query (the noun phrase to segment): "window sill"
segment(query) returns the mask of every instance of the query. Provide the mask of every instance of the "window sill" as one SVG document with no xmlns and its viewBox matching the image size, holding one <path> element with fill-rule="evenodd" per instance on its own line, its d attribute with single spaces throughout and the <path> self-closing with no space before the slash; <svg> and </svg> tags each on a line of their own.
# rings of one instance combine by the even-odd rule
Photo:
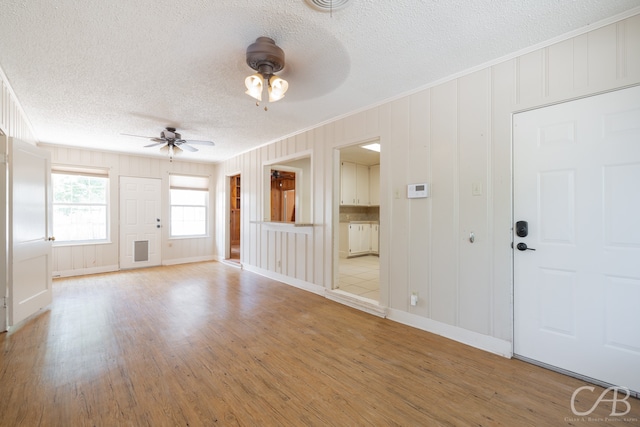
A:
<svg viewBox="0 0 640 427">
<path fill-rule="evenodd" d="M 198 239 L 203 239 L 210 238 L 211 236 L 207 234 L 208 235 L 200 235 L 180 236 L 171 236 L 167 239 L 171 241 L 179 240 Z"/>
</svg>

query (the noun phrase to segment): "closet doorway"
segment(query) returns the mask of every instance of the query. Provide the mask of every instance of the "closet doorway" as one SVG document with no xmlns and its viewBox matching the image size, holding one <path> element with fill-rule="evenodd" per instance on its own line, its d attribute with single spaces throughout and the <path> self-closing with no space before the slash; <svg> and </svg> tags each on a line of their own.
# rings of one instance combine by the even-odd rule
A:
<svg viewBox="0 0 640 427">
<path fill-rule="evenodd" d="M 347 293 L 379 303 L 380 297 L 379 243 L 380 221 L 380 160 L 379 143 L 373 141 L 339 149 L 340 159 L 340 176 L 339 225 L 338 268 L 334 288 Z"/>
<path fill-rule="evenodd" d="M 229 253 L 228 260 L 239 263 L 240 259 L 241 229 L 240 225 L 241 215 L 241 174 L 236 174 L 238 175 L 231 176 L 229 180 L 230 207 L 229 246 Z"/>
</svg>

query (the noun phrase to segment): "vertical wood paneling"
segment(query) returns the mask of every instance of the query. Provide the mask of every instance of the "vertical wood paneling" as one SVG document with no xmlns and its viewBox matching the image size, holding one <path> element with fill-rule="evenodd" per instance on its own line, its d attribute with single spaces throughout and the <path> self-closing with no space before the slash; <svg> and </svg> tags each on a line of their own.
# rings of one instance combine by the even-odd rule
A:
<svg viewBox="0 0 640 427">
<path fill-rule="evenodd" d="M 314 236 L 313 229 L 311 235 L 298 235 L 298 246 L 302 248 L 298 261 L 297 261 L 304 272 L 298 274 L 297 279 L 304 280 L 313 283 L 314 275 L 314 261 L 315 257 Z M 324 286 L 322 281 L 317 284 Z"/>
<path fill-rule="evenodd" d="M 510 341 L 512 336 L 511 314 L 507 307 L 511 306 L 512 251 L 510 246 L 512 221 L 511 211 L 511 112 L 514 108 L 515 102 L 516 83 L 514 70 L 515 64 L 513 60 L 493 67 L 491 87 L 492 115 L 491 129 L 492 141 L 491 166 L 492 174 L 492 208 L 491 215 L 493 240 L 491 249 L 492 259 L 491 274 L 493 290 L 492 297 L 492 319 L 491 328 L 493 336 Z"/>
<path fill-rule="evenodd" d="M 457 261 L 457 189 L 457 81 L 451 81 L 431 89 L 431 130 L 432 188 L 432 225 L 431 229 L 432 261 L 430 297 L 430 312 L 433 319 L 453 325 L 457 322 Z"/>
<path fill-rule="evenodd" d="M 589 86 L 595 88 L 605 87 L 616 80 L 618 76 L 617 43 L 617 36 L 616 25 L 613 24 L 588 33 L 588 62 Z"/>
<path fill-rule="evenodd" d="M 309 249 L 307 245 L 306 235 L 299 233 L 290 233 L 295 247 L 294 254 L 295 263 L 294 274 L 294 278 L 301 280 L 307 280 L 306 263 L 308 258 L 312 258 L 308 255 Z"/>
<path fill-rule="evenodd" d="M 527 104 L 539 102 L 542 98 L 543 94 L 544 80 L 544 59 L 543 50 L 538 50 L 524 55 L 516 59 L 517 63 L 517 73 L 518 85 L 517 102 L 521 104 Z"/>
<path fill-rule="evenodd" d="M 285 233 L 282 233 L 285 239 L 286 245 L 286 249 L 283 254 L 282 260 L 284 265 L 286 262 L 286 272 L 287 276 L 292 277 L 296 277 L 297 271 L 298 257 L 304 257 L 304 251 L 301 255 L 296 247 L 297 243 L 296 234 L 294 233 L 289 232 Z"/>
<path fill-rule="evenodd" d="M 488 201 L 490 190 L 488 185 L 490 169 L 489 161 L 490 139 L 489 127 L 490 121 L 490 70 L 484 69 L 459 79 L 458 106 L 458 130 L 459 152 L 458 156 L 459 186 L 459 251 L 458 326 L 484 334 L 490 333 L 491 306 L 490 257 L 491 253 L 489 249 L 492 238 L 489 234 Z M 469 242 L 470 233 L 474 233 L 475 239 L 473 243 Z"/>
<path fill-rule="evenodd" d="M 564 97 L 568 96 L 573 92 L 574 84 L 574 76 L 573 59 L 574 47 L 573 40 L 569 40 L 550 46 L 547 50 L 547 57 L 548 61 L 547 72 L 547 96 L 556 97 Z"/>
<path fill-rule="evenodd" d="M 589 81 L 589 72 L 588 35 L 585 34 L 572 39 L 573 45 L 573 61 L 572 65 L 573 71 L 573 88 L 577 91 L 581 91 L 588 87 Z"/>
<path fill-rule="evenodd" d="M 409 291 L 408 274 L 409 256 L 408 237 L 410 232 L 409 227 L 409 201 L 406 197 L 406 188 L 408 177 L 407 162 L 412 154 L 402 147 L 407 147 L 409 139 L 409 98 L 403 98 L 390 103 L 390 115 L 389 130 L 394 136 L 387 158 L 395 172 L 390 178 L 392 187 L 396 193 L 391 208 L 391 221 L 390 226 L 393 231 L 391 238 L 389 250 L 393 255 L 389 260 L 390 275 L 394 282 L 389 291 L 389 306 L 395 308 L 406 310 L 408 306 L 407 296 Z"/>
<path fill-rule="evenodd" d="M 637 15 L 624 21 L 624 53 L 623 53 L 626 63 L 626 76 L 628 80 L 633 81 L 640 80 L 640 54 L 637 53 L 640 52 L 640 15 Z"/>
<path fill-rule="evenodd" d="M 409 293 L 417 292 L 419 298 L 417 306 L 408 308 L 413 313 L 427 317 L 429 313 L 428 295 L 430 286 L 429 275 L 431 262 L 430 245 L 426 244 L 430 240 L 429 225 L 431 221 L 431 198 L 425 199 L 416 199 L 408 201 L 409 205 L 409 243 L 408 255 Z M 408 183 L 431 183 L 430 134 L 430 91 L 426 90 L 411 96 L 409 100 L 409 139 L 407 152 L 412 154 L 407 158 Z"/>
</svg>

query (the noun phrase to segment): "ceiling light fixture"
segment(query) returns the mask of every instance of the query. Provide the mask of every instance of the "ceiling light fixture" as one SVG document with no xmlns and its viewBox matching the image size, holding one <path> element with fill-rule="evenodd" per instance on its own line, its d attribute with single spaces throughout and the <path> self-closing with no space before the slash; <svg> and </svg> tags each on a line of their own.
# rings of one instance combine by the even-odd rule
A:
<svg viewBox="0 0 640 427">
<path fill-rule="evenodd" d="M 288 82 L 274 74 L 284 69 L 285 63 L 285 58 L 283 50 L 275 44 L 274 40 L 268 37 L 260 37 L 246 49 L 246 63 L 258 73 L 248 76 L 245 80 L 245 85 L 247 89 L 245 93 L 254 98 L 258 107 L 262 99 L 265 85 L 268 91 L 268 98 L 269 102 L 274 102 L 282 99 L 288 88 Z"/>
<path fill-rule="evenodd" d="M 380 144 L 378 143 L 372 143 L 370 144 L 361 146 L 361 148 L 362 148 L 373 151 L 380 152 Z"/>
</svg>

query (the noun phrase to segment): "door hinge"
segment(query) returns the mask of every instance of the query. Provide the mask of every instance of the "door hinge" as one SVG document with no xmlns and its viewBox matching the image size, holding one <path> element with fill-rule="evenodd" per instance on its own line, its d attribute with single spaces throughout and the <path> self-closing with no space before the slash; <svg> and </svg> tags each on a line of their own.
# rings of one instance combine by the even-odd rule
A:
<svg viewBox="0 0 640 427">
<path fill-rule="evenodd" d="M 7 297 L 2 297 L 2 307 L 6 309 L 7 307 Z"/>
<path fill-rule="evenodd" d="M 7 164 L 8 162 L 8 155 L 3 153 L 1 154 L 0 155 L 0 164 Z"/>
</svg>

